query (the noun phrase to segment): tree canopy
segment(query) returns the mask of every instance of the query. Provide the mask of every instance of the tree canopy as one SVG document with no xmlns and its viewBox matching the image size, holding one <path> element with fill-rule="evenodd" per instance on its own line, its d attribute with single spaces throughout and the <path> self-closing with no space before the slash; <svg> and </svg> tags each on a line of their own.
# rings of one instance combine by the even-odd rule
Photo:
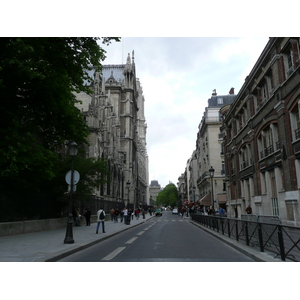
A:
<svg viewBox="0 0 300 300">
<path fill-rule="evenodd" d="M 174 207 L 177 205 L 178 199 L 178 191 L 176 186 L 172 183 L 170 183 L 159 193 L 156 199 L 156 205 L 162 205 L 167 207 L 168 206 Z"/>
<path fill-rule="evenodd" d="M 43 38 L 15 38 L 0 38 L 0 109 L 1 113 L 0 166 L 0 186 L 1 192 L 0 197 L 15 197 L 34 192 L 41 192 L 45 185 L 57 177 L 58 166 L 63 158 L 60 150 L 71 141 L 75 141 L 79 145 L 85 143 L 89 130 L 79 109 L 75 107 L 76 99 L 74 92 L 82 92 L 91 93 L 88 87 L 84 85 L 84 79 L 88 79 L 87 69 L 92 65 L 101 72 L 101 63 L 105 58 L 105 50 L 99 46 L 99 41 L 108 44 L 113 40 L 119 41 L 119 38 L 78 38 L 74 37 L 64 38 L 47 37 Z"/>
</svg>

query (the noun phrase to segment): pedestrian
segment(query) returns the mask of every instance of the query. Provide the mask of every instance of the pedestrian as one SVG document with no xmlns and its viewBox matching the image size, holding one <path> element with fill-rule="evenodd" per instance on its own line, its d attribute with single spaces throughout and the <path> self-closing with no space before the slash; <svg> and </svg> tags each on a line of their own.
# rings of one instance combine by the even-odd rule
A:
<svg viewBox="0 0 300 300">
<path fill-rule="evenodd" d="M 248 206 L 245 211 L 246 211 L 247 214 L 252 214 L 252 209 L 250 205 L 248 205 Z"/>
<path fill-rule="evenodd" d="M 115 211 L 113 207 L 110 212 L 111 216 L 111 221 L 114 221 L 114 211 Z"/>
<path fill-rule="evenodd" d="M 74 207 L 73 206 L 73 210 L 72 213 L 75 224 L 75 226 L 80 226 L 79 213 L 78 208 Z"/>
<path fill-rule="evenodd" d="M 144 220 L 145 218 L 145 211 L 143 207 L 142 209 L 142 214 Z"/>
<path fill-rule="evenodd" d="M 101 206 L 97 213 L 97 223 L 96 234 L 98 234 L 98 230 L 99 230 L 100 223 L 102 223 L 102 229 L 103 233 L 107 233 L 105 231 L 105 224 L 104 226 L 105 218 L 105 212 Z"/>
<path fill-rule="evenodd" d="M 118 222 L 118 218 L 119 212 L 118 207 L 116 210 L 115 208 L 114 215 L 114 223 L 117 223 Z"/>
<path fill-rule="evenodd" d="M 129 209 L 131 218 L 132 221 L 134 216 L 133 210 L 134 209 Z M 129 214 L 129 213 L 128 212 L 128 214 Z"/>
<path fill-rule="evenodd" d="M 86 226 L 90 226 L 90 222 L 91 212 L 88 207 L 87 209 L 86 207 L 84 215 L 86 220 Z"/>
<path fill-rule="evenodd" d="M 221 207 L 220 206 L 219 213 L 221 217 L 223 217 L 225 213 L 225 210 Z"/>
<path fill-rule="evenodd" d="M 138 207 L 135 211 L 136 220 L 139 220 L 140 209 L 139 211 Z"/>
<path fill-rule="evenodd" d="M 128 224 L 127 223 L 128 219 L 127 221 L 128 215 L 128 211 L 126 207 L 125 206 L 123 210 L 124 224 Z"/>
<path fill-rule="evenodd" d="M 182 206 L 181 213 L 181 218 L 183 218 L 185 212 L 185 208 L 183 207 Z"/>
<path fill-rule="evenodd" d="M 124 216 L 124 212 L 122 211 L 124 210 L 120 211 L 120 222 L 123 222 Z"/>
<path fill-rule="evenodd" d="M 132 212 L 132 210 L 130 209 L 128 210 L 127 221 L 127 225 L 130 225 L 131 218 Z"/>
</svg>

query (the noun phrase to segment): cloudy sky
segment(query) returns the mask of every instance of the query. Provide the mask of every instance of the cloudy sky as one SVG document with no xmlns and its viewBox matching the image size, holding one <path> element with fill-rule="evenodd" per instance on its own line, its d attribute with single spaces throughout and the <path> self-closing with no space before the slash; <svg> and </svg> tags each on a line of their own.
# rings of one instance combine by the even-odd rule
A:
<svg viewBox="0 0 300 300">
<path fill-rule="evenodd" d="M 123 37 L 119 43 L 115 42 L 105 48 L 107 57 L 103 64 L 125 64 L 128 54 L 134 52 L 137 76 L 142 84 L 145 101 L 145 113 L 147 124 L 147 148 L 149 159 L 149 181 L 158 180 L 162 187 L 171 182 L 177 184 L 179 176 L 185 171 L 186 163 L 195 149 L 198 127 L 213 90 L 216 89 L 218 95 L 227 95 L 233 86 L 236 95 L 240 89 L 246 77 L 250 72 L 268 41 L 268 37 L 227 38 L 223 37 L 182 37 Z"/>
</svg>

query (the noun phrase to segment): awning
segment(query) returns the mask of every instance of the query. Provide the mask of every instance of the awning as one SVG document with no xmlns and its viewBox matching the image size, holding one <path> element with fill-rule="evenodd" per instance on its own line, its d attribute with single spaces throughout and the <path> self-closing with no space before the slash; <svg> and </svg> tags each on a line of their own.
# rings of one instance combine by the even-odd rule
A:
<svg viewBox="0 0 300 300">
<path fill-rule="evenodd" d="M 218 203 L 221 204 L 226 204 L 226 194 L 219 194 L 217 195 L 218 201 Z"/>
<path fill-rule="evenodd" d="M 209 193 L 207 194 L 199 200 L 198 199 L 198 203 L 200 203 L 200 205 L 209 206 L 211 206 L 211 193 Z"/>
</svg>

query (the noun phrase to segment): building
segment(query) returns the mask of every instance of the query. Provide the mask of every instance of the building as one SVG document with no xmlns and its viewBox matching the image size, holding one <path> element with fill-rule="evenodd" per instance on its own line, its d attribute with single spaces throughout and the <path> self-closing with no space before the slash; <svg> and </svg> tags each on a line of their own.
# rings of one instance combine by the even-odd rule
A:
<svg viewBox="0 0 300 300">
<path fill-rule="evenodd" d="M 279 216 L 283 224 L 300 225 L 300 210 L 299 206 L 300 192 L 300 100 L 300 77 L 299 46 L 300 38 L 285 37 L 275 38 L 269 40 L 238 94 L 228 110 L 223 112 L 224 117 L 222 129 L 224 144 L 226 170 L 227 200 L 227 209 L 230 217 L 239 217 L 245 213 L 245 209 L 249 204 L 252 208 L 254 215 Z"/>
<path fill-rule="evenodd" d="M 162 189 L 160 185 L 157 180 L 152 180 L 149 187 L 150 201 L 150 205 L 153 206 L 159 193 L 163 190 Z"/>
<path fill-rule="evenodd" d="M 126 64 L 116 65 L 104 65 L 101 74 L 92 67 L 87 71 L 93 80 L 84 82 L 91 88 L 93 93 L 89 95 L 82 92 L 76 95 L 81 102 L 76 105 L 81 110 L 90 129 L 90 134 L 88 138 L 89 145 L 86 148 L 86 157 L 103 158 L 107 160 L 110 173 L 105 184 L 95 190 L 95 196 L 108 201 L 121 202 L 128 206 L 138 206 L 149 199 L 148 176 L 148 158 L 146 146 L 146 131 L 147 127 L 144 112 L 144 99 L 142 87 L 139 80 L 136 76 L 136 72 L 134 58 L 134 52 L 132 52 L 132 59 L 129 53 Z"/>
<path fill-rule="evenodd" d="M 197 200 L 201 207 L 212 207 L 216 210 L 221 207 L 225 208 L 226 200 L 226 192 L 224 188 L 225 171 L 224 152 L 223 139 L 220 129 L 222 125 L 222 114 L 220 113 L 220 109 L 229 105 L 233 102 L 236 96 L 233 88 L 231 88 L 228 95 L 217 95 L 216 90 L 214 90 L 210 99 L 208 99 L 208 107 L 206 107 L 201 121 L 198 127 L 197 139 L 196 144 L 196 149 L 192 156 L 197 160 L 197 166 L 194 167 L 193 176 L 197 177 L 196 185 L 198 197 Z M 213 173 L 209 172 L 214 169 Z"/>
</svg>

